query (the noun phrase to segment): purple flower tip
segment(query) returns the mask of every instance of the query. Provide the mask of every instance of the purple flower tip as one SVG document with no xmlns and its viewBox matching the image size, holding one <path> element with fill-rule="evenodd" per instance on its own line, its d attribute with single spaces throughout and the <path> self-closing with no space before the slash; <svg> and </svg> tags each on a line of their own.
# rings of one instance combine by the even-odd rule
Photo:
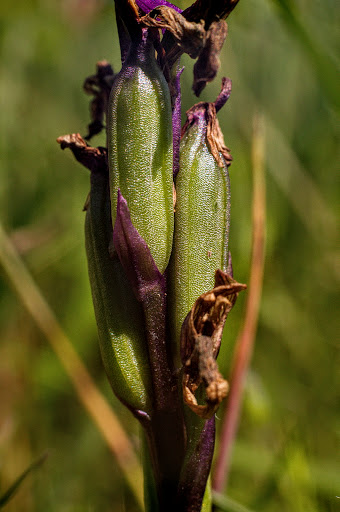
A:
<svg viewBox="0 0 340 512">
<path fill-rule="evenodd" d="M 136 2 L 139 8 L 146 14 L 147 14 L 154 9 L 160 6 L 167 6 L 172 8 L 181 14 L 182 10 L 173 4 L 165 0 L 136 0 Z"/>
</svg>

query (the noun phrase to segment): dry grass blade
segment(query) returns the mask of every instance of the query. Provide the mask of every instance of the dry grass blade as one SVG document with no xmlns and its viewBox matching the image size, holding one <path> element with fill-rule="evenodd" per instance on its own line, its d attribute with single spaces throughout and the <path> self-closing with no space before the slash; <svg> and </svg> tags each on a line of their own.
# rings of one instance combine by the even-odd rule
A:
<svg viewBox="0 0 340 512">
<path fill-rule="evenodd" d="M 9 280 L 19 297 L 38 326 L 46 337 L 71 381 L 79 399 L 91 417 L 116 459 L 130 488 L 139 504 L 143 509 L 143 480 L 141 468 L 129 438 L 107 402 L 97 388 L 86 368 L 67 337 L 23 262 L 20 258 L 10 240 L 0 224 L 0 262 L 8 276 Z"/>
<path fill-rule="evenodd" d="M 241 406 L 244 380 L 250 361 L 255 340 L 262 289 L 263 274 L 265 253 L 265 221 L 266 217 L 265 194 L 265 181 L 264 168 L 265 154 L 264 121 L 262 115 L 255 115 L 254 120 L 252 151 L 253 181 L 253 196 L 252 213 L 253 235 L 251 267 L 245 319 L 243 327 L 237 339 L 230 379 L 230 390 L 221 435 L 220 447 L 214 476 L 213 489 L 217 492 L 223 492 L 229 471 L 232 446 L 236 434 Z"/>
</svg>

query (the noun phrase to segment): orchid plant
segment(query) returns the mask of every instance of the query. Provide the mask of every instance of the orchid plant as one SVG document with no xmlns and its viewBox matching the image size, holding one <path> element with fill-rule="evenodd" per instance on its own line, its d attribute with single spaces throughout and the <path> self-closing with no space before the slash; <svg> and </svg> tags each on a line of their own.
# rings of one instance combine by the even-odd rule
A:
<svg viewBox="0 0 340 512">
<path fill-rule="evenodd" d="M 197 103 L 187 113 L 187 120 L 181 130 L 181 55 L 186 52 L 195 60 L 193 90 L 198 97 L 206 84 L 214 79 L 220 66 L 219 55 L 227 34 L 226 19 L 239 0 L 208 1 L 198 0 L 184 11 L 164 0 L 116 0 L 116 17 L 121 49 L 122 69 L 116 76 L 108 62 L 98 62 L 96 74 L 85 81 L 85 90 L 92 95 L 90 132 L 84 139 L 77 134 L 59 138 L 62 148 L 69 147 L 77 159 L 91 171 L 91 190 L 85 206 L 86 213 L 85 232 L 89 274 L 103 363 L 113 391 L 139 422 L 142 428 L 144 441 L 145 505 L 147 511 L 199 512 L 212 510 L 208 482 L 215 443 L 215 412 L 228 391 L 228 384 L 219 371 L 216 360 L 226 319 L 244 285 L 234 281 L 229 246 L 230 200 L 229 168 L 231 161 L 216 115 L 228 99 L 231 91 L 231 81 L 224 77 L 220 94 L 215 101 Z M 107 147 L 92 148 L 86 141 L 103 129 L 106 124 Z"/>
</svg>

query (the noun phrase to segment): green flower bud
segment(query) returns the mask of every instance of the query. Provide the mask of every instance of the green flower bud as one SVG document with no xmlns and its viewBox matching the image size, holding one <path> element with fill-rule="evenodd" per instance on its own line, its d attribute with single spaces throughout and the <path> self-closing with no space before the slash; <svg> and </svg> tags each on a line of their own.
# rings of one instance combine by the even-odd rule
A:
<svg viewBox="0 0 340 512">
<path fill-rule="evenodd" d="M 90 198 L 86 213 L 85 236 L 89 275 L 99 336 L 100 349 L 104 365 L 108 378 L 113 390 L 120 400 L 135 412 L 141 410 L 150 413 L 152 398 L 151 383 L 142 309 L 140 304 L 136 299 L 116 253 L 109 255 L 109 247 L 112 242 L 112 231 L 110 205 L 108 176 L 97 173 L 92 173 Z"/>
<path fill-rule="evenodd" d="M 108 143 L 113 227 L 116 219 L 117 199 L 118 188 L 126 200 L 130 211 L 132 222 L 149 247 L 159 271 L 163 273 L 168 265 L 172 246 L 174 216 L 173 211 L 173 182 L 172 177 L 173 161 L 171 103 L 167 84 L 155 58 L 153 44 L 148 40 L 143 39 L 137 44 L 132 42 L 130 51 L 121 71 L 116 78 L 111 91 L 108 114 Z"/>
</svg>

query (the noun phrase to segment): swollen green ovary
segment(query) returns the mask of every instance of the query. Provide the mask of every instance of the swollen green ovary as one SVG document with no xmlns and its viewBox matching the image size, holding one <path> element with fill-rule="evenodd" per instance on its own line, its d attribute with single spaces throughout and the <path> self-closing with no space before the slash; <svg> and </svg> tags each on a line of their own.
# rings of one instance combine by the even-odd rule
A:
<svg viewBox="0 0 340 512">
<path fill-rule="evenodd" d="M 112 204 L 112 216 L 115 220 L 117 199 L 116 192 L 119 187 L 123 196 L 127 200 L 133 224 L 147 243 L 160 271 L 164 272 L 170 257 L 173 226 L 172 181 L 172 142 L 171 111 L 161 88 L 143 72 L 142 68 L 136 68 L 133 76 L 122 81 L 116 104 L 113 105 L 112 144 L 109 156 L 111 166 Z"/>
<path fill-rule="evenodd" d="M 149 411 L 151 406 L 151 384 L 148 369 L 148 361 L 143 330 L 143 323 L 139 306 L 132 295 L 132 291 L 127 286 L 127 280 L 116 257 L 111 259 L 107 251 L 108 241 L 104 231 L 96 228 L 104 227 L 106 223 L 95 201 L 96 189 L 91 187 L 91 202 L 86 217 L 86 246 L 94 307 L 98 329 L 101 354 L 105 369 L 112 388 L 119 399 L 133 408 Z M 134 319 L 133 324 L 130 318 Z"/>
<path fill-rule="evenodd" d="M 120 361 L 119 372 L 117 372 L 116 383 L 116 391 L 122 389 L 123 391 L 121 394 L 129 405 L 138 409 L 148 410 L 150 405 L 146 390 L 141 384 L 141 375 L 144 375 L 148 373 L 147 362 L 142 366 L 141 361 L 136 356 L 135 347 L 134 347 L 130 336 L 122 333 L 118 335 L 114 332 L 110 331 L 110 336 L 112 347 L 112 354 L 114 354 L 117 361 Z M 113 366 L 111 361 L 109 370 L 114 380 L 114 375 L 112 371 Z"/>
<path fill-rule="evenodd" d="M 182 141 L 180 165 L 180 170 L 176 184 L 177 193 L 175 231 L 175 320 L 176 338 L 179 339 L 181 327 L 184 319 L 198 297 L 214 287 L 214 277 L 215 271 L 223 266 L 223 251 L 225 240 L 225 228 L 226 186 L 223 173 L 216 163 L 214 158 L 194 129 Z"/>
</svg>

